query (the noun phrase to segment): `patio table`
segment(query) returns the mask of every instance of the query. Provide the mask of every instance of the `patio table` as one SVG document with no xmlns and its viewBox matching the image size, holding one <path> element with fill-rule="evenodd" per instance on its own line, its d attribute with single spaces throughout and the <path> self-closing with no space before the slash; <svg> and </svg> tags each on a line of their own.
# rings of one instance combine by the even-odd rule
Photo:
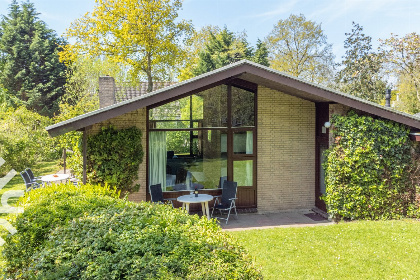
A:
<svg viewBox="0 0 420 280">
<path fill-rule="evenodd" d="M 182 202 L 182 208 L 185 208 L 188 213 L 189 211 L 189 204 L 192 203 L 201 203 L 203 215 L 206 215 L 209 220 L 210 218 L 208 202 L 212 200 L 213 196 L 212 195 L 204 194 L 199 194 L 196 198 L 194 194 L 190 194 L 188 195 L 184 195 L 177 198 L 177 201 Z"/>
<path fill-rule="evenodd" d="M 66 180 L 71 176 L 68 174 L 49 174 L 51 175 L 46 175 L 41 177 L 41 181 L 45 183 L 57 182 L 58 181 Z"/>
</svg>

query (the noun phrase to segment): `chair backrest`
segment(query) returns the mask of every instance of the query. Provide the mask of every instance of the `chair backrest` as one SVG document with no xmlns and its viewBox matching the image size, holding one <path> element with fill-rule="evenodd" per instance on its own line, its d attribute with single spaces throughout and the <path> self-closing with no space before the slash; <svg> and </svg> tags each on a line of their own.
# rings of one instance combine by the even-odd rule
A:
<svg viewBox="0 0 420 280">
<path fill-rule="evenodd" d="M 223 185 L 221 201 L 222 205 L 229 205 L 231 202 L 231 200 L 229 199 L 236 198 L 237 190 L 237 182 L 229 181 L 225 180 Z"/>
<path fill-rule="evenodd" d="M 32 183 L 29 177 L 29 176 L 26 171 L 22 171 L 21 173 L 20 171 L 20 174 L 23 179 L 25 183 L 26 188 L 27 192 L 30 187 L 31 189 Z"/>
<path fill-rule="evenodd" d="M 34 181 L 35 179 L 35 177 L 33 173 L 30 168 L 26 168 L 25 170 L 29 177 L 31 181 Z"/>
<path fill-rule="evenodd" d="M 221 177 L 220 178 L 219 184 L 218 188 L 223 188 L 224 184 L 224 183 L 227 179 L 227 176 L 223 176 Z"/>
<path fill-rule="evenodd" d="M 164 202 L 163 198 L 163 194 L 160 182 L 159 184 L 151 185 L 150 185 L 149 189 L 151 197 L 151 201 L 154 202 Z"/>
</svg>

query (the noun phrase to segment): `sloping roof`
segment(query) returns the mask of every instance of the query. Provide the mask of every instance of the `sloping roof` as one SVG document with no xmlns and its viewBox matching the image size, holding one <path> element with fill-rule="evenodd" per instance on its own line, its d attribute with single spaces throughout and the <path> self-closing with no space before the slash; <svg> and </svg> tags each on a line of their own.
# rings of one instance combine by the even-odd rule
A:
<svg viewBox="0 0 420 280">
<path fill-rule="evenodd" d="M 50 126 L 46 128 L 48 132 L 51 136 L 57 136 L 66 133 L 70 131 L 79 130 L 89 126 L 121 115 L 138 109 L 153 105 L 160 102 L 169 101 L 185 94 L 199 91 L 225 82 L 234 78 L 238 78 L 264 86 L 307 100 L 314 102 L 332 102 L 341 104 L 410 126 L 410 127 L 420 129 L 420 117 L 413 116 L 357 97 L 327 88 L 323 86 L 308 82 L 262 65 L 245 60 L 240 61 L 182 82 L 106 107 L 76 117 Z"/>
<path fill-rule="evenodd" d="M 127 86 L 117 86 L 115 89 L 115 95 L 117 102 L 120 102 L 128 100 L 144 95 L 148 93 L 147 91 L 148 83 L 146 82 L 140 82 L 138 86 L 137 87 Z M 155 91 L 171 85 L 175 84 L 175 82 L 154 82 L 152 91 Z"/>
</svg>

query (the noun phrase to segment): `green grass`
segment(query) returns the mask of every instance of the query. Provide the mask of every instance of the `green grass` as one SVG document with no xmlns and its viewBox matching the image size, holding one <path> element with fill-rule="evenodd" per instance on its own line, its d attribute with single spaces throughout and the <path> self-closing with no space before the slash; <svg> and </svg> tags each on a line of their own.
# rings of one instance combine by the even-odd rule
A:
<svg viewBox="0 0 420 280">
<path fill-rule="evenodd" d="M 58 163 L 60 161 L 54 161 L 50 162 L 41 162 L 37 164 L 32 168 L 31 168 L 35 175 L 36 176 L 40 176 L 54 173 L 60 170 Z M 17 172 L 13 179 L 8 182 L 0 191 L 0 198 L 6 191 L 15 190 L 25 190 L 25 185 L 21 176 L 20 177 L 20 172 Z M 12 206 L 16 205 L 19 198 L 17 197 L 12 197 L 8 200 L 8 204 Z M 1 253 L 2 251 L 2 246 L 0 246 L 0 279 L 2 279 L 1 274 L 2 267 L 4 264 Z M 8 214 L 0 213 L 0 218 L 6 218 Z M 0 228 L 0 232 L 4 230 L 3 228 Z M 14 215 L 13 213 L 9 215 Z"/>
<path fill-rule="evenodd" d="M 54 173 L 60 170 L 60 169 L 58 165 L 58 161 L 54 161 L 50 162 L 41 162 L 37 164 L 32 168 L 31 168 L 35 176 L 40 176 Z M 8 182 L 1 190 L 0 188 L 0 198 L 4 192 L 12 190 L 25 190 L 25 185 L 21 176 L 20 175 L 20 171 L 15 171 L 17 172 L 13 179 Z M 13 205 L 17 203 L 18 197 L 13 197 L 8 200 L 9 205 Z M 0 213 L 0 218 L 6 216 L 7 214 Z"/>
<path fill-rule="evenodd" d="M 296 228 L 282 228 L 231 232 L 250 253 L 262 268 L 264 279 L 420 279 L 420 222 L 413 220 L 403 220 L 401 221 L 367 221 L 344 223 L 327 226 Z"/>
</svg>

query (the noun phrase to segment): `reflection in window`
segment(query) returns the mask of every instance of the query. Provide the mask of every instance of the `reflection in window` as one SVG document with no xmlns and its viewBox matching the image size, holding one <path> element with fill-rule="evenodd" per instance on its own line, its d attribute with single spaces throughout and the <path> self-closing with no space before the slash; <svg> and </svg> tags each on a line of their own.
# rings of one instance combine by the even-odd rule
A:
<svg viewBox="0 0 420 280">
<path fill-rule="evenodd" d="M 233 149 L 235 154 L 253 154 L 253 132 L 251 131 L 245 131 L 241 132 L 235 132 L 233 135 Z"/>
<path fill-rule="evenodd" d="M 149 110 L 149 128 L 156 129 L 173 129 L 178 128 L 182 129 L 187 128 L 210 127 L 227 127 L 227 85 L 222 85 L 201 92 L 160 106 Z"/>
<path fill-rule="evenodd" d="M 242 127 L 246 126 L 247 127 L 255 125 L 254 121 L 255 115 L 255 94 L 252 92 L 235 87 L 232 87 L 232 127 Z"/>
<path fill-rule="evenodd" d="M 190 146 L 191 141 L 180 141 L 188 136 L 181 133 L 189 133 L 189 131 L 167 131 L 166 142 L 167 153 L 166 164 L 166 190 L 188 190 L 196 188 L 217 188 L 219 184 L 220 178 L 227 175 L 227 162 L 226 153 L 222 153 L 222 146 L 226 146 L 223 140 L 221 131 L 211 131 L 210 138 L 207 134 L 209 131 L 204 131 L 202 136 L 193 141 L 193 147 Z"/>
<path fill-rule="evenodd" d="M 253 184 L 253 160 L 244 160 L 242 161 L 234 161 L 233 165 L 234 179 L 238 184 L 238 186 L 252 186 Z"/>
</svg>

